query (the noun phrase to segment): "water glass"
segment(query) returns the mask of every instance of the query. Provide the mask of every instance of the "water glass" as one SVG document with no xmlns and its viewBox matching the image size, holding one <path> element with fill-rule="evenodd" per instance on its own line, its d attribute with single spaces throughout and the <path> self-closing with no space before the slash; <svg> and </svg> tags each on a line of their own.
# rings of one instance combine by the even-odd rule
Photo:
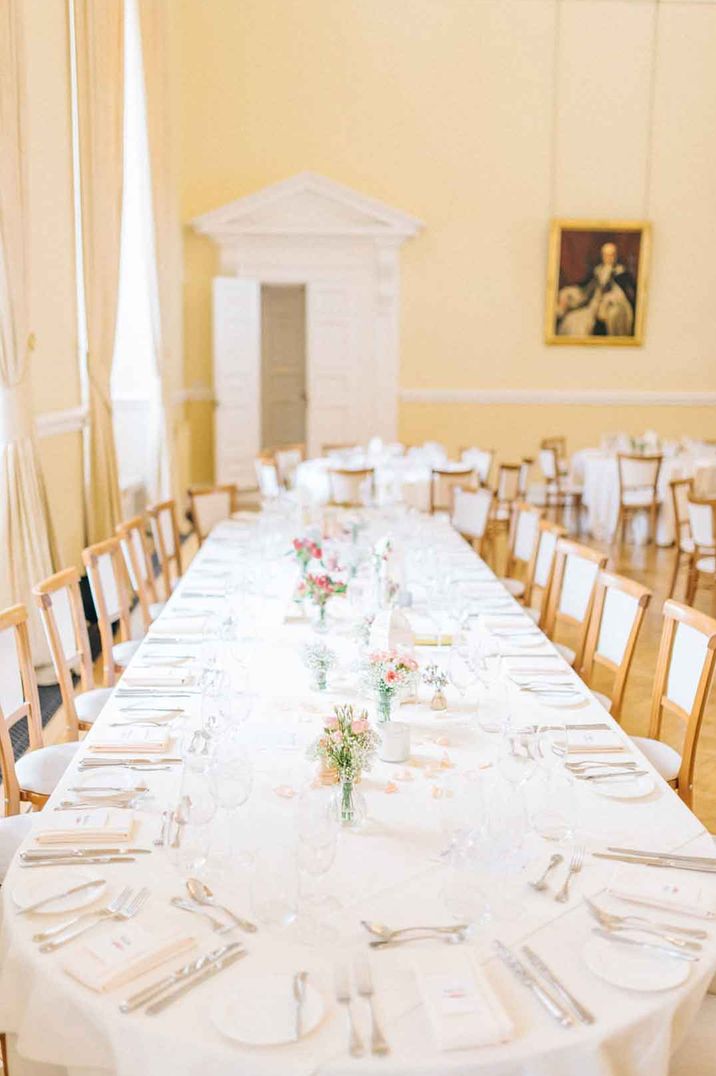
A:
<svg viewBox="0 0 716 1076">
<path fill-rule="evenodd" d="M 256 854 L 251 880 L 251 898 L 253 914 L 262 925 L 269 928 L 283 928 L 293 922 L 296 917 L 298 905 L 298 891 L 295 849 L 283 846 L 262 849 Z"/>
</svg>

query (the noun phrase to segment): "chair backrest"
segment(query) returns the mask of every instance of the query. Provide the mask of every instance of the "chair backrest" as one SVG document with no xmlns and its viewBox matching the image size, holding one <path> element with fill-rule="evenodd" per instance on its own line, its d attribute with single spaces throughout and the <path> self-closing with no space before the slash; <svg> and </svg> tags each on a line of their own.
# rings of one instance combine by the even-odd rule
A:
<svg viewBox="0 0 716 1076">
<path fill-rule="evenodd" d="M 686 539 L 691 538 L 691 532 L 688 501 L 693 489 L 693 480 L 688 478 L 670 480 L 669 485 L 671 492 L 674 520 L 674 527 L 678 546 Z"/>
<path fill-rule="evenodd" d="M 574 664 L 575 669 L 581 668 L 589 621 L 591 614 L 599 572 L 606 566 L 607 556 L 597 550 L 561 537 L 557 542 L 553 578 L 546 610 L 544 628 L 546 634 L 552 637 L 559 623 L 566 623 L 578 628 L 578 634 Z"/>
<path fill-rule="evenodd" d="M 261 497 L 269 499 L 278 497 L 280 490 L 277 466 L 273 457 L 266 455 L 262 455 L 255 459 L 254 464 L 258 487 Z"/>
<path fill-rule="evenodd" d="M 323 443 L 321 450 L 321 456 L 329 456 L 335 453 L 340 453 L 350 451 L 360 447 L 354 442 L 350 442 L 346 443 Z"/>
<path fill-rule="evenodd" d="M 116 534 L 119 539 L 129 582 L 139 602 L 145 629 L 149 627 L 152 621 L 150 606 L 157 601 L 157 596 L 151 552 L 147 539 L 147 522 L 144 516 L 139 515 L 117 525 Z"/>
<path fill-rule="evenodd" d="M 295 474 L 299 465 L 305 458 L 305 444 L 297 443 L 296 444 L 280 446 L 273 451 L 273 456 L 280 485 L 287 490 L 295 487 Z"/>
<path fill-rule="evenodd" d="M 192 487 L 188 490 L 193 523 L 200 545 L 217 524 L 229 518 L 237 508 L 238 492 L 236 485 L 232 483 L 205 487 Z"/>
<path fill-rule="evenodd" d="M 514 506 L 514 512 L 511 523 L 509 548 L 506 573 L 509 577 L 517 564 L 527 566 L 532 563 L 540 536 L 539 525 L 542 515 L 542 510 L 538 507 L 519 500 Z"/>
<path fill-rule="evenodd" d="M 617 457 L 620 492 L 623 498 L 623 493 L 635 491 L 643 492 L 652 491 L 652 499 L 656 499 L 657 484 L 663 458 L 661 454 L 648 455 L 625 453 L 617 453 Z"/>
<path fill-rule="evenodd" d="M 471 465 L 475 471 L 482 485 L 488 485 L 494 457 L 494 450 L 483 450 L 473 447 L 461 450 L 461 458 L 462 462 Z"/>
<path fill-rule="evenodd" d="M 557 482 L 559 478 L 558 455 L 557 451 L 552 447 L 542 447 L 539 452 L 539 462 L 540 468 L 547 482 L 550 483 Z"/>
<path fill-rule="evenodd" d="M 716 655 L 716 619 L 669 598 L 663 605 L 663 625 L 651 703 L 650 737 L 660 739 L 664 712 L 672 713 L 685 724 L 685 734 L 677 783 L 678 794 L 690 808 L 693 798 L 693 776 L 696 752 L 701 725 L 714 674 Z"/>
<path fill-rule="evenodd" d="M 121 641 L 131 638 L 130 612 L 127 574 L 123 556 L 118 538 L 111 538 L 85 548 L 82 554 L 97 615 L 101 641 L 105 684 L 111 687 L 115 682 L 116 676 L 112 650 L 114 643 L 113 625 L 118 621 Z"/>
<path fill-rule="evenodd" d="M 9 731 L 24 718 L 27 723 L 29 749 L 34 750 L 43 746 L 41 715 L 37 685 L 30 647 L 28 625 L 28 613 L 25 606 L 19 604 L 0 611 L 0 771 L 2 775 L 5 807 L 5 815 L 19 814 L 21 800 L 19 784 L 15 770 L 14 752 Z"/>
<path fill-rule="evenodd" d="M 592 613 L 587 634 L 581 675 L 588 680 L 596 663 L 615 673 L 610 696 L 611 700 L 610 714 L 619 720 L 627 678 L 630 669 L 637 641 L 652 594 L 651 590 L 632 580 L 607 571 L 600 571 L 597 583 Z"/>
<path fill-rule="evenodd" d="M 478 552 L 482 553 L 482 546 L 491 513 L 494 494 L 489 488 L 482 487 L 474 491 L 465 490 L 458 485 L 454 490 L 453 507 L 451 518 L 452 525 L 462 536 L 477 545 Z"/>
<path fill-rule="evenodd" d="M 518 480 L 518 497 L 523 499 L 526 498 L 528 490 L 528 483 L 530 470 L 534 462 L 533 458 L 527 458 L 523 457 L 519 467 Z"/>
<path fill-rule="evenodd" d="M 64 713 L 69 739 L 77 739 L 79 726 L 74 700 L 75 692 L 72 673 L 80 675 L 80 686 L 82 691 L 90 690 L 93 685 L 92 658 L 80 587 L 80 575 L 76 568 L 69 567 L 34 585 L 32 593 L 40 614 L 61 693 Z"/>
<path fill-rule="evenodd" d="M 430 512 L 441 511 L 452 512 L 454 491 L 458 487 L 465 489 L 475 489 L 480 484 L 474 469 L 471 465 L 467 464 L 463 466 L 447 468 L 433 467 L 431 473 L 430 498 Z"/>
<path fill-rule="evenodd" d="M 542 624 L 546 612 L 547 602 L 553 574 L 557 543 L 559 539 L 565 537 L 567 532 L 565 527 L 541 518 L 537 525 L 538 539 L 533 552 L 533 558 L 527 570 L 525 582 L 525 592 L 524 599 L 525 605 L 531 605 L 535 589 L 541 591 L 539 624 Z"/>
<path fill-rule="evenodd" d="M 333 468 L 329 471 L 331 492 L 331 499 L 334 504 L 348 506 L 358 506 L 370 504 L 373 498 L 374 486 L 374 468 L 355 469 Z"/>
<path fill-rule="evenodd" d="M 540 443 L 540 449 L 547 449 L 555 451 L 559 459 L 566 459 L 567 455 L 567 443 L 565 435 L 556 435 L 543 438 Z"/>
<path fill-rule="evenodd" d="M 522 464 L 517 464 L 501 463 L 498 468 L 498 472 L 496 490 L 496 496 L 498 504 L 510 504 L 516 500 L 519 494 L 520 473 L 522 468 Z"/>
<path fill-rule="evenodd" d="M 687 502 L 691 535 L 697 550 L 702 552 L 707 551 L 712 553 L 716 547 L 716 500 L 696 498 L 689 494 Z"/>
<path fill-rule="evenodd" d="M 148 506 L 147 511 L 151 525 L 153 538 L 162 574 L 165 599 L 171 595 L 173 580 L 181 577 L 182 571 L 181 543 L 175 501 L 170 499 Z"/>
</svg>

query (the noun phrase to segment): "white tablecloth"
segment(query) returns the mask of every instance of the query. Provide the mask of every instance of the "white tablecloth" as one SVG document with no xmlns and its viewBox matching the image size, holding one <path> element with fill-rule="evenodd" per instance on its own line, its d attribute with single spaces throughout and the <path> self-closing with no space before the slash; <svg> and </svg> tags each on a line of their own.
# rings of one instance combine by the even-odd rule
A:
<svg viewBox="0 0 716 1076">
<path fill-rule="evenodd" d="M 599 541 L 611 541 L 614 536 L 619 508 L 619 483 L 616 456 L 597 449 L 586 449 L 574 453 L 570 465 L 570 479 L 572 483 L 583 487 L 582 500 L 588 512 L 590 534 Z M 700 496 L 716 496 L 716 450 L 713 457 L 685 452 L 664 458 L 659 475 L 658 490 L 660 505 L 657 521 L 656 545 L 669 546 L 674 542 L 674 516 L 669 481 L 692 476 L 695 481 L 695 492 Z"/>
<path fill-rule="evenodd" d="M 442 845 L 439 802 L 418 765 L 394 795 L 385 791 L 397 768 L 380 762 L 361 784 L 370 810 L 366 827 L 343 833 L 327 886 L 342 899 L 337 941 L 306 949 L 292 940 L 291 930 L 243 935 L 250 955 L 158 1016 L 119 1014 L 118 1000 L 157 977 L 156 972 L 106 996 L 94 994 L 68 978 L 62 967 L 70 947 L 41 956 L 31 939 L 40 917 L 17 917 L 11 895 L 18 878 L 52 873 L 11 868 L 2 891 L 0 1021 L 17 1053 L 11 1076 L 49 1076 L 54 1073 L 174 1076 L 290 1076 L 366 1074 L 435 1076 L 436 1072 L 478 1076 L 666 1076 L 669 1056 L 695 1013 L 716 965 L 716 940 L 713 935 L 684 987 L 647 995 L 617 989 L 590 974 L 581 954 L 593 924 L 579 895 L 600 893 L 613 875 L 615 864 L 587 856 L 568 905 L 524 886 L 522 915 L 483 927 L 469 944 L 515 1023 L 517 1036 L 507 1045 L 437 1053 L 419 998 L 410 947 L 371 953 L 378 1005 L 392 1052 L 387 1058 L 349 1059 L 344 1012 L 333 1002 L 333 962 L 368 952 L 360 918 L 390 923 L 447 922 L 442 890 L 445 867 L 436 855 Z M 285 557 L 277 557 L 279 598 L 264 601 L 260 619 L 261 710 L 246 727 L 256 767 L 254 792 L 239 816 L 247 847 L 258 849 L 277 845 L 291 833 L 298 800 L 279 797 L 274 789 L 292 782 L 303 765 L 303 746 L 316 737 L 327 702 L 360 699 L 350 681 L 329 699 L 312 694 L 297 651 L 308 630 L 304 624 L 283 621 L 294 580 Z M 242 979 L 272 969 L 291 972 L 304 967 L 325 999 L 326 1015 L 319 1028 L 300 1043 L 270 1049 L 244 1047 L 222 1037 L 211 1021 L 212 1008 Z M 618 844 L 713 854 L 712 842 L 700 822 L 660 779 L 645 800 L 627 802 L 600 798 L 583 782 L 575 787 L 582 837 L 589 850 Z M 447 688 L 451 711 L 443 717 L 430 710 L 424 689 L 420 701 L 400 710 L 412 727 L 414 760 L 439 762 L 446 751 L 456 774 L 478 773 L 487 811 L 501 787 L 493 764 L 496 743 L 469 719 L 475 704 Z M 598 1018 L 594 1027 L 560 1028 L 492 955 L 491 939 L 496 936 L 513 945 L 528 940 Z M 102 867 L 115 893 L 122 884 L 149 885 L 152 899 L 141 914 L 141 922 L 192 927 L 204 951 L 218 942 L 207 927 L 169 905 L 169 897 L 183 892 L 183 879 L 160 849 L 134 863 Z M 240 524 L 226 524 L 205 543 L 167 609 L 188 604 L 181 591 L 201 589 L 206 559 L 234 562 L 241 556 L 230 540 Z M 486 574 L 486 569 L 445 523 L 432 518 L 421 523 L 420 541 L 440 549 L 462 573 Z M 158 809 L 176 802 L 180 774 L 147 773 L 156 809 L 138 813 L 136 844 L 151 848 L 159 827 Z M 526 701 L 536 718 L 589 722 L 611 720 L 592 697 L 586 707 L 552 712 Z M 237 872 L 217 893 L 236 910 L 251 914 L 248 873 Z M 80 757 L 119 711 L 113 698 L 80 750 Z M 75 763 L 49 802 L 50 811 L 76 781 Z M 554 846 L 535 838 L 538 863 L 543 866 Z M 713 900 L 716 908 L 716 877 L 695 875 Z M 367 1028 L 367 1007 L 359 1000 L 354 1009 L 364 1034 Z M 337 618 L 330 642 L 349 646 Z M 189 700 L 193 723 L 198 722 L 199 699 Z M 423 664 L 436 652 L 420 649 Z M 632 867 L 639 878 L 647 868 Z"/>
</svg>

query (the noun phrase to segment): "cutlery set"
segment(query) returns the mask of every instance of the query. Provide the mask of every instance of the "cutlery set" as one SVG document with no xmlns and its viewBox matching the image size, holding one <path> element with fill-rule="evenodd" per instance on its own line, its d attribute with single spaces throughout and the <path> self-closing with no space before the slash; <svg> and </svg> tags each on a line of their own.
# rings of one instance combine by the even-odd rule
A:
<svg viewBox="0 0 716 1076">
<path fill-rule="evenodd" d="M 572 877 L 580 872 L 583 865 L 585 850 L 584 846 L 576 846 L 573 850 L 568 865 L 567 872 L 561 887 L 554 896 L 554 900 L 560 903 L 566 903 L 569 897 L 569 888 Z M 529 883 L 532 888 L 538 892 L 545 892 L 548 888 L 548 878 L 553 870 L 557 868 L 565 859 L 561 853 L 554 853 L 542 874 L 537 880 Z"/>
<path fill-rule="evenodd" d="M 240 942 L 231 942 L 196 958 L 157 982 L 135 993 L 120 1003 L 119 1008 L 121 1012 L 127 1014 L 143 1007 L 146 1014 L 153 1015 L 162 1011 L 195 987 L 246 956 L 248 952 Z"/>
<path fill-rule="evenodd" d="M 137 915 L 149 898 L 149 890 L 145 887 L 136 892 L 126 887 L 120 894 L 104 908 L 82 915 L 33 935 L 33 940 L 39 944 L 39 952 L 44 953 L 53 952 L 87 932 L 106 920 L 126 921 Z"/>
<path fill-rule="evenodd" d="M 706 873 L 716 873 L 716 858 L 695 856 L 680 855 L 671 853 L 653 852 L 622 848 L 611 847 L 605 852 L 592 852 L 592 857 L 662 868 L 668 868 Z"/>
<path fill-rule="evenodd" d="M 354 969 L 356 981 L 356 993 L 366 1001 L 369 1009 L 371 1025 L 370 1052 L 375 1056 L 384 1056 L 391 1052 L 376 1015 L 374 1001 L 374 991 L 369 963 L 364 958 L 357 961 Z M 336 1001 L 346 1009 L 348 1029 L 348 1051 L 351 1057 L 360 1058 L 365 1055 L 365 1045 L 355 1022 L 352 1005 L 353 1000 L 350 970 L 348 965 L 343 964 L 336 967 L 334 980 Z"/>
<path fill-rule="evenodd" d="M 703 948 L 701 940 L 709 938 L 706 931 L 665 924 L 654 923 L 645 917 L 637 916 L 622 916 L 606 912 L 586 897 L 585 902 L 591 914 L 601 926 L 596 932 L 601 936 L 608 936 L 615 941 L 624 941 L 626 937 L 635 944 L 642 943 L 652 949 L 657 945 L 664 950 L 664 955 L 689 960 L 698 960 Z M 646 936 L 646 940 L 632 937 L 630 935 L 639 935 Z"/>
<path fill-rule="evenodd" d="M 528 946 L 523 946 L 522 951 L 536 971 L 531 971 L 512 951 L 500 941 L 496 939 L 495 944 L 498 956 L 526 988 L 530 990 L 545 1010 L 564 1028 L 573 1028 L 576 1023 L 591 1024 L 595 1022 L 594 1016 L 578 1002 L 536 953 Z"/>
<path fill-rule="evenodd" d="M 371 948 L 380 949 L 396 946 L 422 940 L 439 940 L 449 944 L 460 944 L 468 938 L 469 924 L 459 924 L 452 926 L 422 926 L 394 929 L 383 924 L 362 920 L 362 926 L 375 938 L 368 943 Z"/>
</svg>

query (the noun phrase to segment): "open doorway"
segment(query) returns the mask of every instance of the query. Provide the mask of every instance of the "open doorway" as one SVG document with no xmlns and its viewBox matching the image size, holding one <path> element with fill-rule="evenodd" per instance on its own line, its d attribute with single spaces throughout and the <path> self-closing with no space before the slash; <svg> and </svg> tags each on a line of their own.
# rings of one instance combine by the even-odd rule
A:
<svg viewBox="0 0 716 1076">
<path fill-rule="evenodd" d="M 306 285 L 261 285 L 261 443 L 264 448 L 306 442 Z"/>
</svg>

